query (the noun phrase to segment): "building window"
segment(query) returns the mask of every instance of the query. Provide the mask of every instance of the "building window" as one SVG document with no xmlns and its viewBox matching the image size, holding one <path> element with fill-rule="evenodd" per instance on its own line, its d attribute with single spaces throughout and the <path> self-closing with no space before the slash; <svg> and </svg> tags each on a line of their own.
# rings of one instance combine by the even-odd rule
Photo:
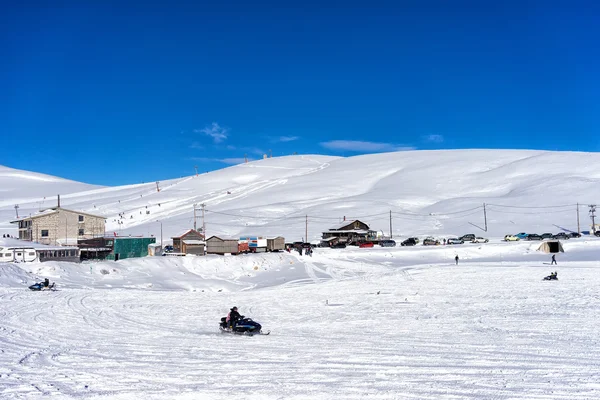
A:
<svg viewBox="0 0 600 400">
<path fill-rule="evenodd" d="M 78 221 L 80 222 L 84 222 L 84 217 L 83 215 L 79 215 L 78 217 Z"/>
<path fill-rule="evenodd" d="M 41 230 L 41 236 L 44 237 L 48 237 L 49 235 L 49 231 L 47 230 Z"/>
<path fill-rule="evenodd" d="M 79 236 L 83 236 L 84 234 L 84 229 L 79 229 Z"/>
</svg>

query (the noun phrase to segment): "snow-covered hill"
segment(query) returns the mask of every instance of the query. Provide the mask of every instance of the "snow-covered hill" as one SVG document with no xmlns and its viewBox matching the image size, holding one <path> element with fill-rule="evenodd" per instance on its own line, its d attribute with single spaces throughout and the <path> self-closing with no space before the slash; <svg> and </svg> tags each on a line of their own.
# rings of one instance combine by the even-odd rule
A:
<svg viewBox="0 0 600 400">
<path fill-rule="evenodd" d="M 563 229 L 577 230 L 577 203 L 583 204 L 580 210 L 582 229 L 590 229 L 586 206 L 600 200 L 600 154 L 590 153 L 507 150 L 452 150 L 447 151 L 412 151 L 365 155 L 345 158 L 313 155 L 280 157 L 255 161 L 204 174 L 166 181 L 155 183 L 99 188 L 81 186 L 81 190 L 74 190 L 76 184 L 55 178 L 51 185 L 40 186 L 37 174 L 12 170 L 11 181 L 4 184 L 9 187 L 0 205 L 0 231 L 12 232 L 7 222 L 14 217 L 14 204 L 19 204 L 21 215 L 37 212 L 41 204 L 46 207 L 55 204 L 55 195 L 60 192 L 62 206 L 107 217 L 107 232 L 159 235 L 161 221 L 165 238 L 193 226 L 193 204 L 205 204 L 207 234 L 230 235 L 246 234 L 265 235 L 283 235 L 292 241 L 304 238 L 308 219 L 308 240 L 319 239 L 321 232 L 345 219 L 362 219 L 374 229 L 389 233 L 391 211 L 394 237 L 417 235 L 456 235 L 471 232 L 492 236 L 521 231 L 554 232 Z M 486 206 L 488 232 L 483 232 L 471 224 L 484 228 L 484 202 Z M 120 212 L 126 217 L 118 223 Z M 198 213 L 197 224 L 202 223 Z"/>
<path fill-rule="evenodd" d="M 600 158 L 597 154 L 478 150 L 392 153 L 348 158 L 301 156 L 267 159 L 191 177 L 156 183 L 66 192 L 58 181 L 39 192 L 39 196 L 60 194 L 63 206 L 107 216 L 109 228 L 118 230 L 117 215 L 125 213 L 123 232 L 159 233 L 161 220 L 166 236 L 192 225 L 193 204 L 206 203 L 207 234 L 282 234 L 293 240 L 303 237 L 308 215 L 309 240 L 344 217 L 361 219 L 387 232 L 391 209 L 394 234 L 446 235 L 477 231 L 469 222 L 483 225 L 483 202 L 487 203 L 490 243 L 435 246 L 316 249 L 312 257 L 285 252 L 226 256 L 146 257 L 115 261 L 0 264 L 0 398 L 17 400 L 50 396 L 57 399 L 221 399 L 225 397 L 272 399 L 599 399 L 598 299 L 600 238 L 589 236 L 563 241 L 565 252 L 557 255 L 558 265 L 550 265 L 550 255 L 537 251 L 540 242 L 502 242 L 499 235 L 525 230 L 557 232 L 558 226 L 577 228 L 576 202 L 588 204 L 599 198 Z M 218 334 L 218 322 L 234 304 L 273 332 L 270 336 L 246 337 Z M 36 212 L 40 198 L 14 195 L 0 209 L 4 230 L 15 232 L 8 224 L 17 198 L 23 213 Z M 47 277 L 57 284 L 58 291 L 32 292 L 26 286 Z M 24 193 L 36 186 L 23 178 L 12 189 Z M 551 271 L 558 271 L 559 281 L 541 280 Z M 581 209 L 582 227 L 588 223 L 586 208 Z M 14 239 L 0 239 L 0 244 L 12 244 Z"/>
</svg>

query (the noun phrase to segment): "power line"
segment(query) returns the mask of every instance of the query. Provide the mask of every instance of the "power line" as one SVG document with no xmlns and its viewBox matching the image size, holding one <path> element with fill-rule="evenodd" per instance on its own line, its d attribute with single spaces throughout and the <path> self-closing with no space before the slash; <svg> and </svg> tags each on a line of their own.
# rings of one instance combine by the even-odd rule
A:
<svg viewBox="0 0 600 400">
<path fill-rule="evenodd" d="M 537 208 L 560 208 L 573 207 L 577 205 L 575 204 L 556 205 L 544 206 L 523 206 L 503 205 L 487 203 L 486 202 L 487 205 L 492 206 L 507 208 L 521 208 L 525 209 L 530 208 L 528 209 Z"/>
</svg>

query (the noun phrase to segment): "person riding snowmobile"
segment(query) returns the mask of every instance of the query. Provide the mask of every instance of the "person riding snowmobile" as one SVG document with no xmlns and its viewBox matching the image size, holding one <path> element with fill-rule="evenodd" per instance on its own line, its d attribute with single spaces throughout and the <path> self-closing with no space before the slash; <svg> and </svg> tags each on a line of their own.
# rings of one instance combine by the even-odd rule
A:
<svg viewBox="0 0 600 400">
<path fill-rule="evenodd" d="M 230 311 L 227 316 L 227 325 L 230 329 L 234 329 L 237 322 L 241 317 L 240 313 L 238 312 L 238 308 L 235 306 L 230 309 Z"/>
</svg>

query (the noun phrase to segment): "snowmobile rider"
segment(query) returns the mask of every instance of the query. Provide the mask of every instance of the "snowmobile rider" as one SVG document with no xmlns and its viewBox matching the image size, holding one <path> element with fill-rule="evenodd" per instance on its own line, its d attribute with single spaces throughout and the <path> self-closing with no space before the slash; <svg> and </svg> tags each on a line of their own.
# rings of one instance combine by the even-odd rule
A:
<svg viewBox="0 0 600 400">
<path fill-rule="evenodd" d="M 47 288 L 48 286 L 49 288 L 49 279 L 47 278 L 46 277 L 43 283 L 43 286 Z"/>
<path fill-rule="evenodd" d="M 227 322 L 229 327 L 233 330 L 235 327 L 237 323 L 238 319 L 242 318 L 241 317 L 240 313 L 238 312 L 238 308 L 235 306 L 231 308 L 229 313 L 227 317 Z"/>
</svg>

